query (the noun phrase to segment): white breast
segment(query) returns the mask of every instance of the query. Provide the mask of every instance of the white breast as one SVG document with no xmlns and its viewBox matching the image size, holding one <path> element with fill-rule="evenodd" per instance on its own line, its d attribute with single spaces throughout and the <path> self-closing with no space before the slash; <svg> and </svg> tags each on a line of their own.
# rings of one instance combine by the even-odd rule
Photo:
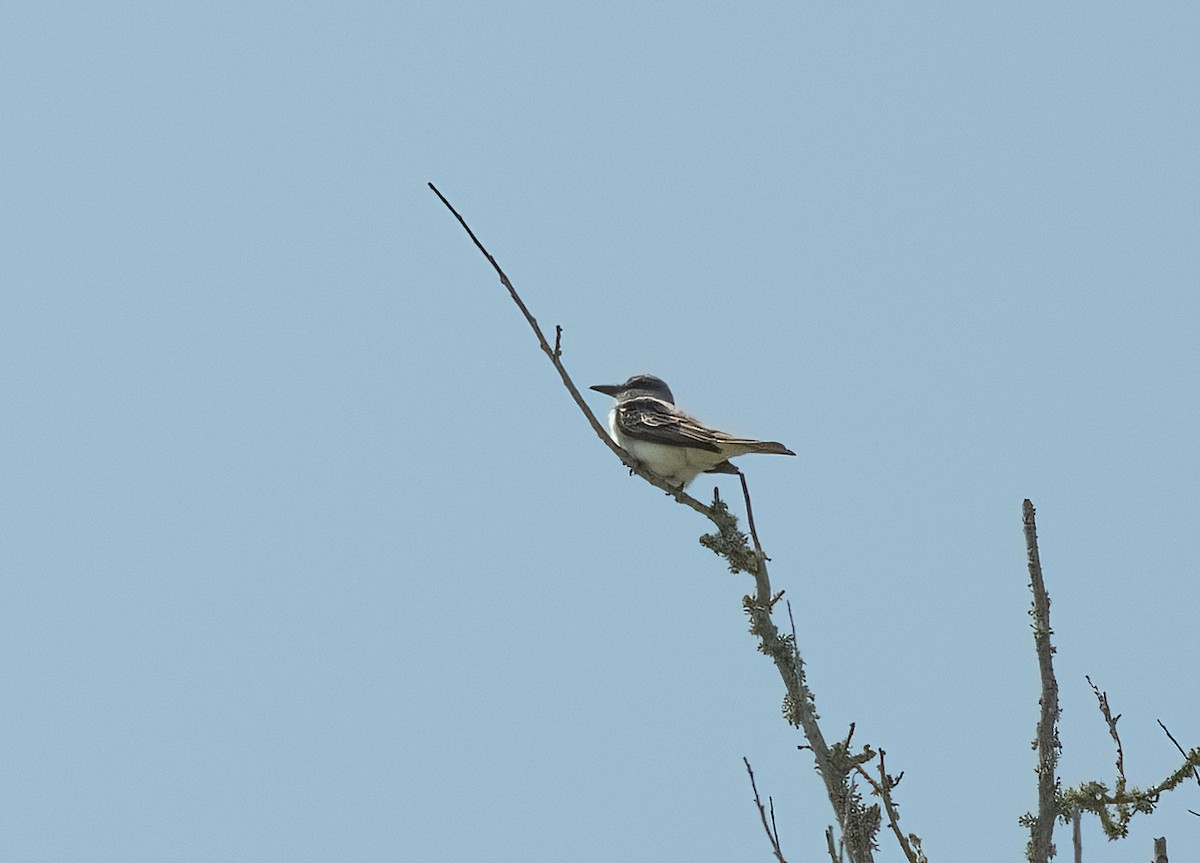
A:
<svg viewBox="0 0 1200 863">
<path fill-rule="evenodd" d="M 687 485 L 699 474 L 724 460 L 726 456 L 706 450 L 666 445 L 627 437 L 618 430 L 616 423 L 616 408 L 609 414 L 609 427 L 613 439 L 633 457 L 670 483 Z"/>
</svg>

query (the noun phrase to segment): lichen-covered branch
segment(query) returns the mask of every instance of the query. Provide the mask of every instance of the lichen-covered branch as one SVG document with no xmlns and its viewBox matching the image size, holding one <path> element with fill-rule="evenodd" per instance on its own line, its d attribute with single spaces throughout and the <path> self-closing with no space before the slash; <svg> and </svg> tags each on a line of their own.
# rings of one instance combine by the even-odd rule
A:
<svg viewBox="0 0 1200 863">
<path fill-rule="evenodd" d="M 848 744 L 829 746 L 819 725 L 813 695 L 806 682 L 803 660 L 798 650 L 794 633 L 781 633 L 771 616 L 780 596 L 773 594 L 766 564 L 767 559 L 760 549 L 752 549 L 724 502 L 714 497 L 712 519 L 719 531 L 700 537 L 700 543 L 725 558 L 732 572 L 747 572 L 755 579 L 755 594 L 743 596 L 743 607 L 750 621 L 750 631 L 759 641 L 759 651 L 771 659 L 784 684 L 783 714 L 788 723 L 801 730 L 812 752 L 842 833 L 843 849 L 852 863 L 865 863 L 872 860 L 881 821 L 879 805 L 865 805 L 853 781 L 856 759 L 863 756 L 849 753 Z M 868 747 L 866 761 L 875 757 Z"/>
<path fill-rule="evenodd" d="M 1125 785 L 1119 782 L 1119 790 L 1110 791 L 1106 784 L 1096 781 L 1087 781 L 1061 792 L 1058 805 L 1063 813 L 1086 812 L 1096 815 L 1107 838 L 1111 840 L 1127 837 L 1129 822 L 1136 813 L 1149 814 L 1153 812 L 1162 794 L 1175 788 L 1190 777 L 1200 764 L 1200 748 L 1193 748 L 1186 753 L 1183 763 L 1172 773 L 1162 781 L 1145 789 Z"/>
</svg>

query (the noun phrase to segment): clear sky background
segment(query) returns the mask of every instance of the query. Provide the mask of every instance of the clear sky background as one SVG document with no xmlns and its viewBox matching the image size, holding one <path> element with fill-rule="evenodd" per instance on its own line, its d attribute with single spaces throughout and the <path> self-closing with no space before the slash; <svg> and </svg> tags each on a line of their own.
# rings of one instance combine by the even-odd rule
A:
<svg viewBox="0 0 1200 863">
<path fill-rule="evenodd" d="M 741 758 L 751 759 L 792 861 L 820 860 L 831 814 L 800 738 L 780 720 L 781 683 L 748 634 L 740 603 L 751 584 L 695 542 L 708 523 L 626 472 L 590 432 L 483 258 L 424 184 L 437 182 L 500 260 L 544 326 L 563 325 L 565 360 L 581 386 L 653 371 L 670 382 L 682 406 L 724 429 L 785 441 L 800 456 L 744 458 L 776 585 L 788 591 L 826 734 L 886 748 L 906 827 L 937 861 L 1018 861 L 1027 838 L 1016 819 L 1036 804 L 1032 740 L 1039 698 L 1019 508 L 1025 496 L 1037 504 L 1062 691 L 1063 780 L 1112 779 L 1114 752 L 1084 674 L 1106 689 L 1121 720 L 1129 780 L 1156 782 L 1180 761 L 1155 719 L 1188 745 L 1200 744 L 1200 580 L 1200 8 L 1192 4 L 730 3 L 13 3 L 0 10 L 0 437 L 0 859 L 8 861 L 768 861 Z M 1157 834 L 1182 861 L 1200 853 L 1200 788 L 1190 783 L 1116 846 L 1085 820 L 1086 861 L 1147 860 Z M 885 834 L 880 861 L 902 859 Z"/>
</svg>

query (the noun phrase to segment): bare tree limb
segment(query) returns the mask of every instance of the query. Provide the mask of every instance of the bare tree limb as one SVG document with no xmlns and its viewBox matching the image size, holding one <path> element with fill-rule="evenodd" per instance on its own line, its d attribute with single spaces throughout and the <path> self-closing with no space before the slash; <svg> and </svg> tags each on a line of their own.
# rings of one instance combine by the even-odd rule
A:
<svg viewBox="0 0 1200 863">
<path fill-rule="evenodd" d="M 1029 863 L 1047 863 L 1054 856 L 1053 833 L 1055 822 L 1061 811 L 1057 799 L 1058 784 L 1057 763 L 1062 748 L 1057 725 L 1060 714 L 1058 687 L 1053 668 L 1054 649 L 1051 643 L 1050 600 L 1044 584 L 1037 541 L 1035 510 L 1030 500 L 1026 499 L 1023 505 L 1023 521 L 1033 603 L 1030 611 L 1041 680 L 1040 714 L 1034 747 L 1038 754 L 1038 812 L 1022 820 L 1029 827 L 1031 835 L 1026 851 Z"/>
</svg>

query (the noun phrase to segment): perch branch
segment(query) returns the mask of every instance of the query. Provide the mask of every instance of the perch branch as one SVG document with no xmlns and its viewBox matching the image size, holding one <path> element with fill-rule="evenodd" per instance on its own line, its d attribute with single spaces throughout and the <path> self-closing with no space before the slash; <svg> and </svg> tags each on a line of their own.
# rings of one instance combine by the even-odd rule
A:
<svg viewBox="0 0 1200 863">
<path fill-rule="evenodd" d="M 710 508 L 645 468 L 636 460 L 615 443 L 591 410 L 571 378 L 561 360 L 561 329 L 556 330 L 556 344 L 552 347 L 546 338 L 536 320 L 497 261 L 484 246 L 460 214 L 431 181 L 428 186 L 454 216 L 477 248 L 489 262 L 536 336 L 540 348 L 546 355 L 558 373 L 562 382 L 596 434 L 615 455 L 632 471 L 672 496 L 678 501 L 711 518 Z"/>
<path fill-rule="evenodd" d="M 854 757 L 828 746 L 818 725 L 813 696 L 806 683 L 803 662 L 797 648 L 795 636 L 781 635 L 771 616 L 774 602 L 766 561 L 753 526 L 755 549 L 751 548 L 725 503 L 715 496 L 712 505 L 705 505 L 644 467 L 614 442 L 589 408 L 561 362 L 561 333 L 556 331 L 555 346 L 551 346 L 536 321 L 503 270 L 453 206 L 432 183 L 427 184 L 464 229 L 478 250 L 486 257 L 534 333 L 540 347 L 555 368 L 567 390 L 599 438 L 634 473 L 709 519 L 718 530 L 700 538 L 701 543 L 726 559 L 732 572 L 748 572 L 755 580 L 755 596 L 743 596 L 743 606 L 750 620 L 750 632 L 759 639 L 759 650 L 772 659 L 785 686 L 784 715 L 789 723 L 803 730 L 842 831 L 842 846 L 852 863 L 870 863 L 881 819 L 879 805 L 865 806 L 852 781 Z M 743 477 L 742 481 L 749 512 L 749 494 Z"/>
</svg>

